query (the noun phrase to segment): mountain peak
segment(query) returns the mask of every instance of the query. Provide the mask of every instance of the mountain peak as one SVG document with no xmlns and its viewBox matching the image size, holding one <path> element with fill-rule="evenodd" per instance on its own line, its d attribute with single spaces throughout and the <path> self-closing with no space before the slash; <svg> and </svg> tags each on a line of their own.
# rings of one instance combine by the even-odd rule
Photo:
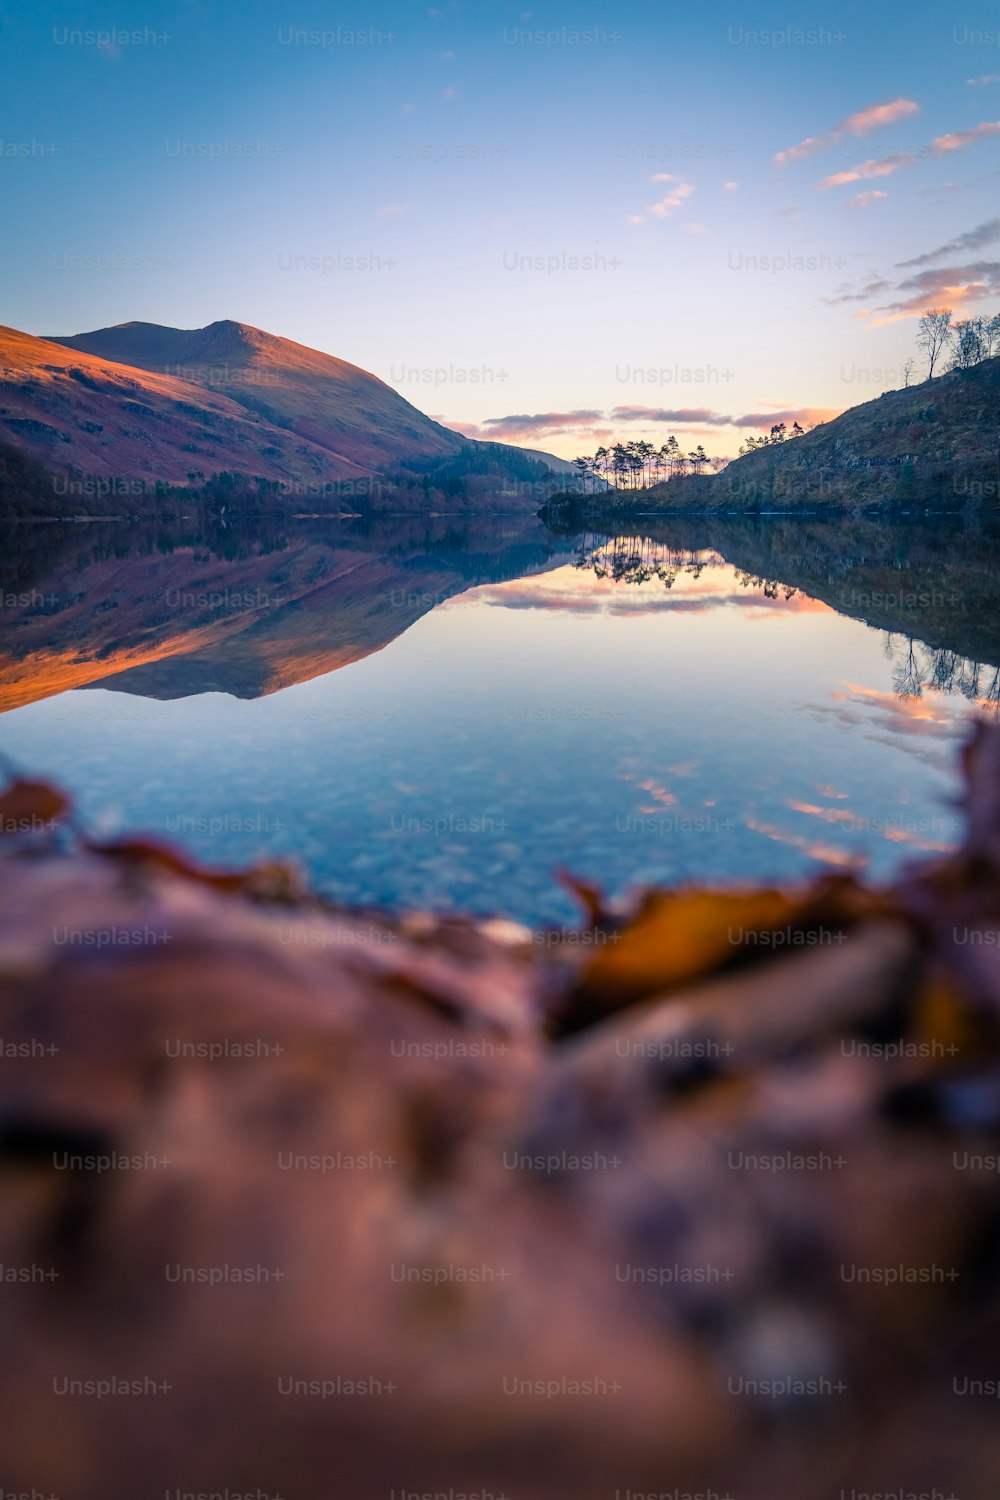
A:
<svg viewBox="0 0 1000 1500">
<path fill-rule="evenodd" d="M 207 343 L 222 340 L 231 340 L 252 348 L 259 348 L 267 344 L 279 344 L 285 342 L 278 337 L 256 327 L 236 320 L 223 319 L 215 321 L 201 329 L 190 331 L 190 337 L 194 340 L 202 337 Z"/>
<path fill-rule="evenodd" d="M 51 341 L 82 350 L 116 362 L 164 371 L 170 368 L 218 363 L 226 360 L 245 359 L 268 346 L 279 346 L 282 341 L 253 326 L 232 319 L 222 319 L 197 329 L 180 329 L 143 321 L 131 321 L 73 336 L 48 336 Z"/>
</svg>

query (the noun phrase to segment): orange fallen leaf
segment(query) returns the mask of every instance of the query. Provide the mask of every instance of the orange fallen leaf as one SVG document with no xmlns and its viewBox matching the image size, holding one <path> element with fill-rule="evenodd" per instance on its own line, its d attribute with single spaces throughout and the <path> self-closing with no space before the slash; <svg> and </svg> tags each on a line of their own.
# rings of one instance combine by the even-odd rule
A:
<svg viewBox="0 0 1000 1500">
<path fill-rule="evenodd" d="M 48 830 L 69 811 L 69 801 L 60 791 L 46 783 L 26 780 L 15 780 L 0 795 L 0 835 L 7 835 Z"/>
</svg>

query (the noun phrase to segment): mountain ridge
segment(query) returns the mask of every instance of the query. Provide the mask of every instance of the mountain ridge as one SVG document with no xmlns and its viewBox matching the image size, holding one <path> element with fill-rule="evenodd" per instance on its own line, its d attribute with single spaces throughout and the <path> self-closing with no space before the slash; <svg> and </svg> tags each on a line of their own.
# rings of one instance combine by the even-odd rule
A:
<svg viewBox="0 0 1000 1500">
<path fill-rule="evenodd" d="M 236 346 L 260 347 L 270 335 L 238 320 L 219 319 L 201 328 L 182 329 L 141 320 L 132 320 L 73 335 L 38 335 L 47 341 L 77 348 L 117 362 L 130 363 L 126 355 L 133 349 L 136 336 L 144 335 L 148 341 L 158 337 L 163 347 L 164 363 L 170 363 L 170 357 L 180 360 L 224 352 L 224 335 Z M 212 348 L 215 343 L 223 344 L 222 348 Z M 101 348 L 90 347 L 99 344 Z"/>
<path fill-rule="evenodd" d="M 263 481 L 291 496 L 315 494 L 321 487 L 397 473 L 424 476 L 446 462 L 462 461 L 474 473 L 479 454 L 483 473 L 493 472 L 498 453 L 530 457 L 546 467 L 565 463 L 547 455 L 501 444 L 480 444 L 426 416 L 379 377 L 341 359 L 232 319 L 222 319 L 196 330 L 136 321 L 81 334 L 45 338 L 0 325 L 0 436 L 52 470 L 102 479 L 123 478 L 140 497 L 165 485 L 185 487 L 225 473 Z"/>
</svg>

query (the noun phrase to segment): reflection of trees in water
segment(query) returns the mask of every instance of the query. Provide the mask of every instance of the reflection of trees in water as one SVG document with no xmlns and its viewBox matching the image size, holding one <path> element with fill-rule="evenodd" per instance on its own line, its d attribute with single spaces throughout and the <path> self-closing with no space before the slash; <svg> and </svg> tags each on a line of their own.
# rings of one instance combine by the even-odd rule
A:
<svg viewBox="0 0 1000 1500">
<path fill-rule="evenodd" d="M 924 688 L 959 695 L 996 714 L 1000 714 L 1000 668 L 968 659 L 950 650 L 930 647 L 912 637 L 903 638 L 886 631 L 884 638 L 884 652 L 887 658 L 895 662 L 892 677 L 894 691 L 905 701 L 922 697 Z"/>
<path fill-rule="evenodd" d="M 714 552 L 692 552 L 688 550 L 672 548 L 647 536 L 610 535 L 599 533 L 584 533 L 576 544 L 574 562 L 575 568 L 592 570 L 599 579 L 609 578 L 616 583 L 643 584 L 655 578 L 660 580 L 669 590 L 681 571 L 697 579 L 705 567 L 721 566 L 723 560 Z"/>
<path fill-rule="evenodd" d="M 1000 668 L 967 658 L 949 649 L 931 647 L 913 637 L 887 631 L 884 636 L 885 655 L 894 663 L 892 677 L 894 691 L 904 701 L 921 697 L 925 689 L 961 696 L 1000 716 Z M 643 584 L 657 578 L 669 590 L 681 572 L 697 579 L 705 568 L 723 566 L 724 560 L 717 551 L 674 548 L 644 535 L 616 535 L 594 532 L 584 533 L 575 545 L 574 566 L 616 583 Z M 767 599 L 789 602 L 800 590 L 773 577 L 737 568 L 734 576 L 741 587 L 758 591 Z"/>
<path fill-rule="evenodd" d="M 721 567 L 726 561 L 716 552 L 672 548 L 647 536 L 586 533 L 577 541 L 574 566 L 592 570 L 598 578 L 609 578 L 615 582 L 642 584 L 656 577 L 669 589 L 681 571 L 697 579 L 706 567 Z M 799 592 L 797 588 L 774 579 L 736 568 L 735 575 L 740 587 L 758 590 L 765 598 L 789 600 Z"/>
<path fill-rule="evenodd" d="M 766 598 L 776 599 L 781 595 L 786 603 L 799 592 L 796 587 L 782 583 L 778 580 L 754 574 L 746 570 L 736 569 L 737 580 L 742 587 L 760 589 Z"/>
</svg>

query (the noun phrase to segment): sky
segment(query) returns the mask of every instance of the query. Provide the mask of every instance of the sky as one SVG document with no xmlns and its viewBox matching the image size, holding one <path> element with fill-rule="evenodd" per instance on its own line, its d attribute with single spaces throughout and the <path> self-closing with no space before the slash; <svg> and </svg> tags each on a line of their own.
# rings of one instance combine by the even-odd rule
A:
<svg viewBox="0 0 1000 1500">
<path fill-rule="evenodd" d="M 635 3 L 523 8 L 493 0 L 372 0 L 356 7 L 305 0 L 51 3 L 0 1 L 0 170 L 6 232 L 0 244 L 0 321 L 39 335 L 65 335 L 135 319 L 192 328 L 230 317 L 340 356 L 377 374 L 423 410 L 470 435 L 527 444 L 569 457 L 614 439 L 681 440 L 724 456 L 776 420 L 817 421 L 903 383 L 921 310 L 942 304 L 967 317 L 1000 309 L 1000 11 L 986 3 L 834 3 L 824 6 Z"/>
</svg>

